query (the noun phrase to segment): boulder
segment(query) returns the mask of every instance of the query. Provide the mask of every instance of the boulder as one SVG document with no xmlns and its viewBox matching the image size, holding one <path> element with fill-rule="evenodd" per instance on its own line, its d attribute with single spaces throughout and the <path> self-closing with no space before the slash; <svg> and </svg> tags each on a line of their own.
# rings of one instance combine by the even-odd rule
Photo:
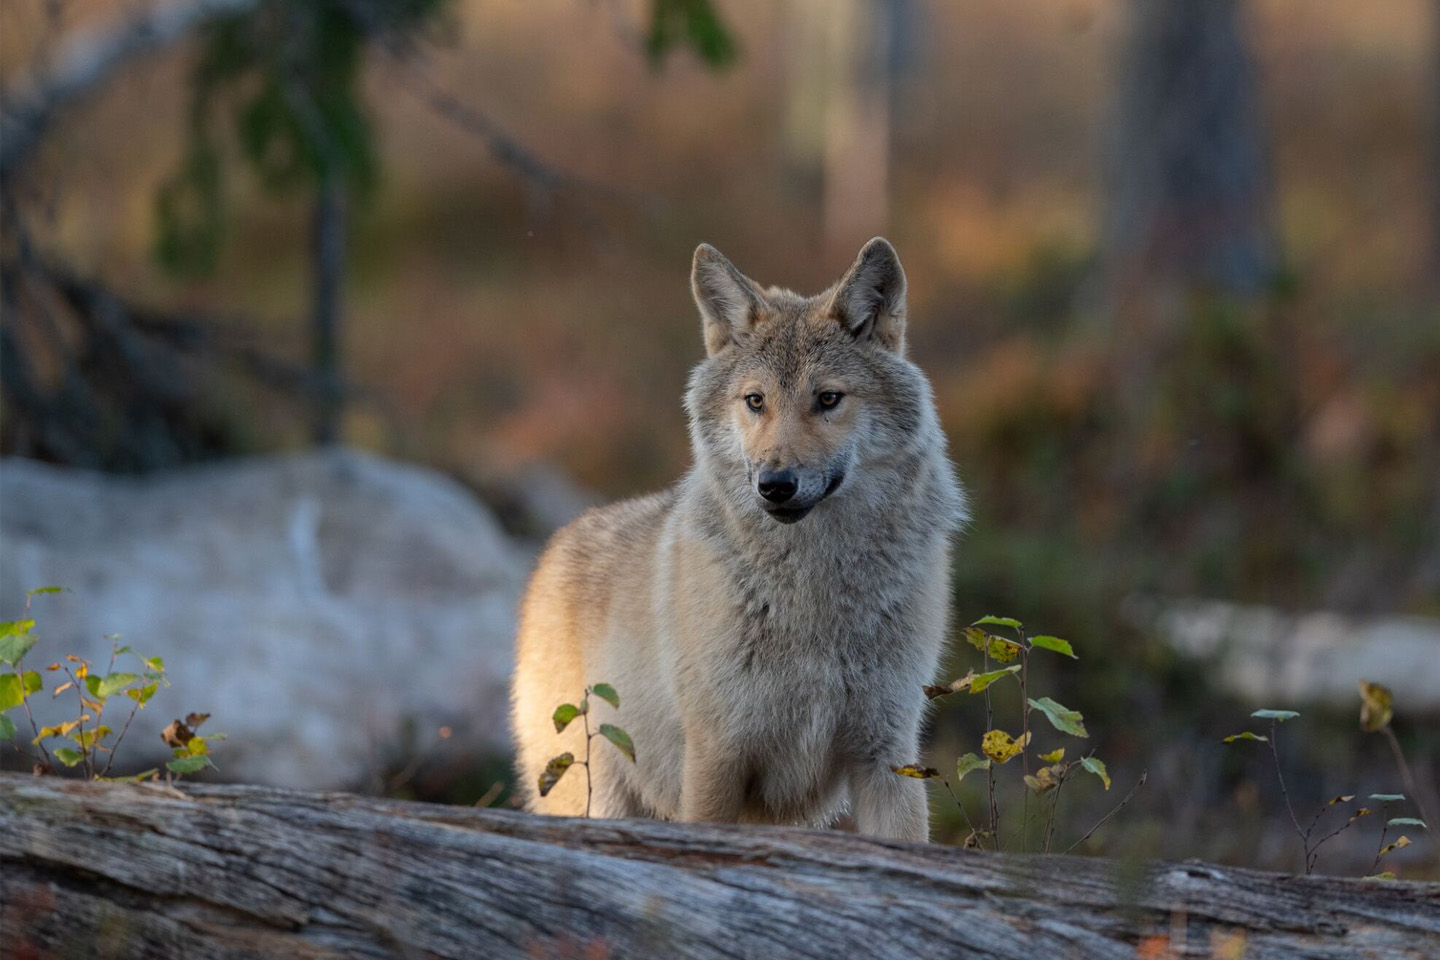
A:
<svg viewBox="0 0 1440 960">
<path fill-rule="evenodd" d="M 164 754 L 157 734 L 170 718 L 195 710 L 213 714 L 206 728 L 230 735 L 215 756 L 223 778 L 311 789 L 356 786 L 407 749 L 401 730 L 420 731 L 421 745 L 432 744 L 441 725 L 451 728 L 449 750 L 507 751 L 506 694 L 518 602 L 530 560 L 471 494 L 443 474 L 346 449 L 231 462 L 140 477 L 106 476 L 11 458 L 0 465 L 0 618 L 19 617 L 27 588 L 54 584 L 68 592 L 35 598 L 33 612 L 40 641 L 26 662 L 35 668 L 73 652 L 105 668 L 114 633 L 143 654 L 164 656 L 171 684 L 140 714 L 121 754 L 128 767 Z M 55 703 L 47 694 L 31 699 L 42 724 L 74 713 L 68 693 Z"/>
<path fill-rule="evenodd" d="M 1440 621 L 1420 616 L 1352 617 L 1330 612 L 1291 613 L 1274 608 L 1203 599 L 1135 598 L 1128 600 L 1122 613 L 1129 622 L 1159 638 L 1173 650 L 1212 665 L 1211 678 L 1223 689 L 1259 706 L 1276 707 L 1313 703 L 1359 708 L 1358 681 L 1363 679 L 1392 688 L 1398 710 L 1410 714 L 1440 714 Z"/>
</svg>

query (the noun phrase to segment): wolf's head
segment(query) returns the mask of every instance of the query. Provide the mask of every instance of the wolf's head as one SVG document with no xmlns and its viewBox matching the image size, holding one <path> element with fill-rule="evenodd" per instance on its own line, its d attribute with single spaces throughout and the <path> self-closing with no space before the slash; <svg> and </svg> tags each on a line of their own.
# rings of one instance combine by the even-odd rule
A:
<svg viewBox="0 0 1440 960">
<path fill-rule="evenodd" d="M 733 503 L 788 524 L 798 522 L 829 498 L 862 497 L 871 504 L 907 494 L 907 467 L 922 444 L 939 440 L 928 385 L 922 374 L 905 359 L 906 280 L 896 252 L 886 240 L 877 237 L 866 244 L 843 278 L 822 294 L 807 298 L 781 288 L 760 288 L 710 245 L 701 245 L 693 255 L 692 290 L 701 315 L 708 358 L 693 372 L 687 399 L 697 460 Z"/>
</svg>

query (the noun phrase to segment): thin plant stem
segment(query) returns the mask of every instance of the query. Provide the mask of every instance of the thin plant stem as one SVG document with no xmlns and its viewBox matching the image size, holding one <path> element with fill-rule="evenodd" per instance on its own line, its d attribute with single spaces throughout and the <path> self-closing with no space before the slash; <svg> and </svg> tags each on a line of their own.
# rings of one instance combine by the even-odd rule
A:
<svg viewBox="0 0 1440 960">
<path fill-rule="evenodd" d="M 1059 797 L 1067 778 L 1069 770 L 1068 764 L 1066 770 L 1062 774 L 1057 785 L 1053 796 L 1044 839 L 1043 852 L 1049 854 L 1054 834 Z"/>
<path fill-rule="evenodd" d="M 1407 790 L 1407 796 L 1416 807 L 1421 819 L 1427 823 L 1432 823 L 1426 812 L 1420 793 L 1411 773 L 1410 769 L 1391 726 L 1387 724 L 1383 730 Z"/>
<path fill-rule="evenodd" d="M 1377 852 L 1370 869 L 1369 873 L 1374 874 L 1384 856 L 1384 850 L 1385 844 L 1388 834 L 1388 802 L 1382 802 L 1382 831 L 1379 842 L 1377 846 Z"/>
<path fill-rule="evenodd" d="M 940 777 L 940 780 L 959 809 L 972 835 L 976 832 L 965 806 L 946 779 Z"/>
<path fill-rule="evenodd" d="M 1302 841 L 1303 857 L 1307 875 L 1311 872 L 1309 838 L 1308 832 L 1301 828 L 1296 815 L 1284 781 L 1276 743 L 1278 727 L 1278 720 L 1272 720 L 1270 736 L 1268 743 L 1273 757 L 1278 780 L 1285 803 L 1296 832 Z"/>
<path fill-rule="evenodd" d="M 39 728 L 34 718 L 28 703 L 29 698 L 28 694 L 22 698 L 22 703 L 34 737 L 34 743 L 40 749 L 46 767 L 53 770 L 53 762 L 39 734 Z M 29 619 L 29 613 L 33 597 L 27 594 L 21 620 Z M 18 663 L 12 666 L 12 670 L 21 681 L 21 689 L 24 690 L 24 680 Z M 22 749 L 21 752 L 29 754 Z M 17 749 L 21 749 L 17 743 Z"/>
<path fill-rule="evenodd" d="M 83 685 L 78 682 L 69 667 L 62 667 L 75 690 L 80 711 L 77 715 L 77 723 L 80 735 L 77 742 L 81 745 L 81 751 L 84 762 L 87 779 L 93 779 L 93 769 L 90 762 L 90 752 L 85 746 L 84 728 L 85 710 L 84 696 L 81 692 Z"/>
<path fill-rule="evenodd" d="M 1022 732 L 1021 743 L 1022 771 L 1024 775 L 1029 776 L 1028 759 L 1028 723 L 1029 707 L 1027 695 L 1028 651 L 1027 641 L 1023 630 L 1017 627 L 1016 631 L 1020 641 L 1021 670 L 1019 674 L 1020 694 L 1020 704 L 1022 715 Z M 1029 821 L 1028 805 L 1029 793 L 1027 789 L 1022 798 L 1022 813 L 1021 850 L 1025 851 L 1028 845 L 1028 835 L 1023 828 Z"/>
<path fill-rule="evenodd" d="M 591 818 L 591 803 L 593 787 L 593 779 L 590 765 L 591 755 L 591 741 L 592 737 L 588 725 L 588 700 L 591 690 L 587 687 L 585 691 L 585 703 L 586 709 L 582 716 L 586 738 L 586 757 L 584 763 L 586 771 L 587 785 L 587 792 L 586 819 Z"/>
<path fill-rule="evenodd" d="M 1081 844 L 1120 811 L 1129 801 L 1134 794 L 1147 781 L 1148 771 L 1143 771 L 1135 785 L 1120 802 L 1085 834 L 1066 849 L 1065 853 L 1068 854 Z"/>
<path fill-rule="evenodd" d="M 99 775 L 102 779 L 107 776 L 112 766 L 119 747 L 140 705 L 138 699 L 133 705 L 121 730 L 115 742 L 109 750 L 109 757 L 104 768 Z"/>
<path fill-rule="evenodd" d="M 999 826 L 999 816 L 995 793 L 995 782 L 994 765 L 993 760 L 987 769 L 987 781 L 990 827 L 995 850 L 999 853 L 1000 847 Z M 986 731 L 994 730 L 993 711 L 991 693 L 988 685 L 984 691 L 986 714 Z M 984 672 L 989 672 L 988 641 L 982 651 Z"/>
</svg>

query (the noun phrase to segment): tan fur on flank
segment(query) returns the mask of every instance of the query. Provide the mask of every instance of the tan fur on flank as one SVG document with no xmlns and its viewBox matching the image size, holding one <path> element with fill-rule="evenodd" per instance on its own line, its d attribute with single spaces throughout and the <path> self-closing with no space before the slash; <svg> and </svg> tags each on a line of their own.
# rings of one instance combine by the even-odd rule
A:
<svg viewBox="0 0 1440 960">
<path fill-rule="evenodd" d="M 918 759 L 924 684 L 932 681 L 947 631 L 950 538 L 965 518 L 965 499 L 949 462 L 927 379 L 905 356 L 905 277 L 892 246 L 879 237 L 867 244 L 842 281 L 814 298 L 756 285 L 708 245 L 697 249 L 691 279 L 709 357 L 694 369 L 687 397 L 695 465 L 677 485 L 662 493 L 593 510 L 557 534 L 540 560 L 523 605 L 512 702 L 521 784 L 528 809 L 551 814 L 584 814 L 585 771 L 573 769 L 545 799 L 536 794 L 536 780 L 550 758 L 567 750 L 584 759 L 584 738 L 579 721 L 557 736 L 550 718 L 557 704 L 576 701 L 586 684 L 610 682 L 622 697 L 619 711 L 591 698 L 591 723 L 615 722 L 633 735 L 637 764 L 598 739 L 593 749 L 594 816 L 824 825 L 848 807 L 861 832 L 916 841 L 929 839 L 925 785 L 893 774 L 890 767 Z"/>
</svg>

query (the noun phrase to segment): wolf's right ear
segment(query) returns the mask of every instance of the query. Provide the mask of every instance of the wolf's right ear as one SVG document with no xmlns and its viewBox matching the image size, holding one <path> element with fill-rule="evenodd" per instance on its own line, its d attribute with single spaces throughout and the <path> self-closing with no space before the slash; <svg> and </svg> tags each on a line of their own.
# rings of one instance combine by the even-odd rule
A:
<svg viewBox="0 0 1440 960">
<path fill-rule="evenodd" d="M 691 280 L 692 292 L 702 318 L 704 339 L 708 356 L 714 356 L 751 329 L 759 321 L 765 301 L 757 285 L 737 269 L 715 247 L 701 243 L 694 253 Z"/>
</svg>

